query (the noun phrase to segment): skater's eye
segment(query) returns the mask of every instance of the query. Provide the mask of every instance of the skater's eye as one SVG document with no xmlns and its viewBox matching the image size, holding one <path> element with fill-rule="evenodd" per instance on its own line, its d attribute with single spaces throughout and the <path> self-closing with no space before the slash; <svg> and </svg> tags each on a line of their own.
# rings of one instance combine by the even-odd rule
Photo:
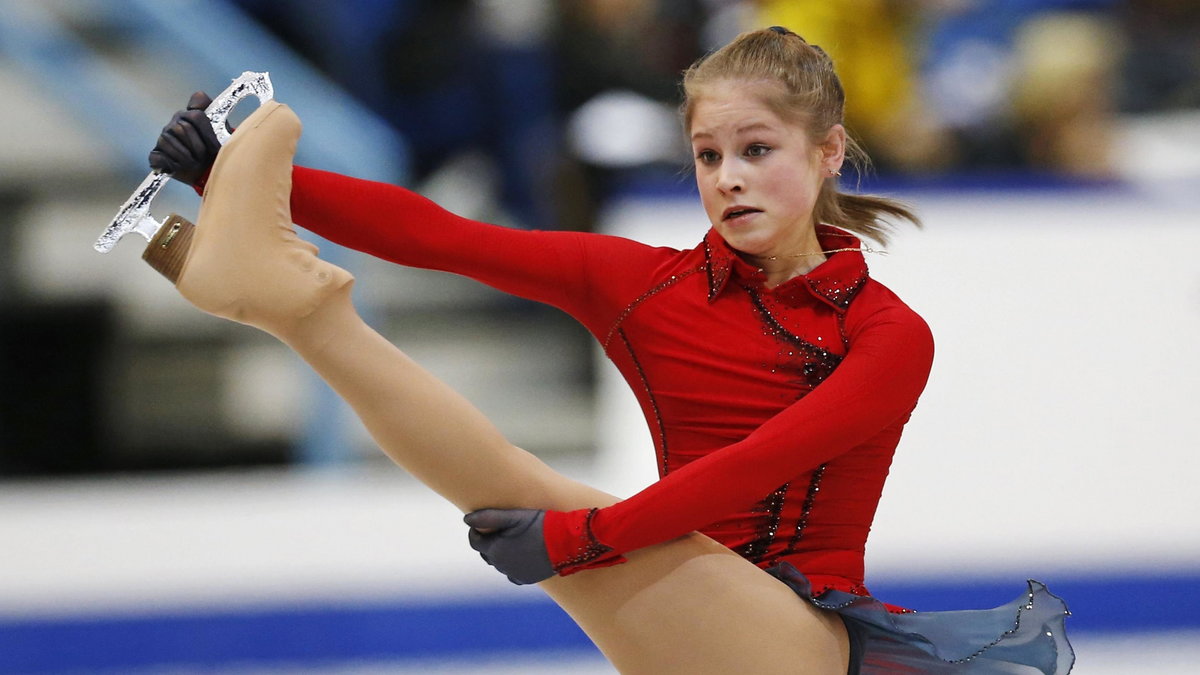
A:
<svg viewBox="0 0 1200 675">
<path fill-rule="evenodd" d="M 772 148 L 764 144 L 756 143 L 748 146 L 744 153 L 747 157 L 756 158 L 765 156 L 771 152 Z"/>
</svg>

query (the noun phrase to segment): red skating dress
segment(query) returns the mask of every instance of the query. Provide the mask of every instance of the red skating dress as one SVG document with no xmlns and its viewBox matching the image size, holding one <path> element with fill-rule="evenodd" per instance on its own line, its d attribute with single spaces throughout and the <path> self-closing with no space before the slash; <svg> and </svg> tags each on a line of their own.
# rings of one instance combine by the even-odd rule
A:
<svg viewBox="0 0 1200 675">
<path fill-rule="evenodd" d="M 580 322 L 594 335 L 637 395 L 657 450 L 660 481 L 606 509 L 547 513 L 545 534 L 552 561 L 561 574 L 624 561 L 620 554 L 699 530 L 784 580 L 818 604 L 871 611 L 872 621 L 890 622 L 908 616 L 871 598 L 864 587 L 864 548 L 893 454 L 930 371 L 934 344 L 926 323 L 887 288 L 870 277 L 860 251 L 837 251 L 811 272 L 769 289 L 762 274 L 739 258 L 711 229 L 696 248 L 681 251 L 599 234 L 516 230 L 464 219 L 403 188 L 299 167 L 293 171 L 292 214 L 297 224 L 339 244 L 407 266 L 441 270 L 468 276 L 506 292 L 561 308 Z M 998 638 L 938 655 L 939 661 L 981 665 L 981 652 L 999 653 Z M 839 229 L 820 225 L 817 235 L 824 250 L 858 248 L 858 239 Z M 1016 616 L 1015 605 L 997 626 L 1006 634 Z M 906 662 L 879 652 L 891 667 Z"/>
</svg>

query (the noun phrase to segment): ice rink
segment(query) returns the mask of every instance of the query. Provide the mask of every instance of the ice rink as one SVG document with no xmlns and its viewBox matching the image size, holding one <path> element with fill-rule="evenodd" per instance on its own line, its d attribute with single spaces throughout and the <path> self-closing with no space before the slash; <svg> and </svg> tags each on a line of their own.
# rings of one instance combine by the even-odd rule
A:
<svg viewBox="0 0 1200 675">
<path fill-rule="evenodd" d="M 1024 578 L 1039 578 L 1069 602 L 1075 615 L 1069 620 L 1081 675 L 1193 674 L 1200 657 L 1200 501 L 1194 402 L 1200 399 L 1200 276 L 1194 257 L 1200 245 L 1194 203 L 1127 188 L 1115 191 L 921 191 L 912 196 L 928 227 L 899 237 L 889 257 L 869 257 L 874 274 L 927 317 L 939 342 L 934 375 L 901 445 L 868 550 L 868 585 L 886 600 L 928 611 L 1000 604 L 1020 593 Z M 395 469 L 253 471 L 6 483 L 0 497 L 0 672 L 592 674 L 612 672 L 569 621 L 535 589 L 511 587 L 469 551 L 457 513 Z M 611 371 L 601 371 L 597 459 L 561 470 L 626 495 L 651 479 L 652 461 L 639 411 Z M 656 243 L 685 246 L 702 232 L 691 204 L 660 196 L 638 196 L 610 213 L 610 230 Z"/>
</svg>

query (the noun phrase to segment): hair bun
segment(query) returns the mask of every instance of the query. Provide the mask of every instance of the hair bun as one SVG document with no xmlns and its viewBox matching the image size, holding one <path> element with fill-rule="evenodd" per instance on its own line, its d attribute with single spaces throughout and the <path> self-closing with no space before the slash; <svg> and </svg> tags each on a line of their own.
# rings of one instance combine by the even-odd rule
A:
<svg viewBox="0 0 1200 675">
<path fill-rule="evenodd" d="M 794 36 L 804 41 L 803 37 L 791 30 L 785 27 L 776 25 L 768 28 L 768 30 L 775 32 L 781 35 L 788 36 Z"/>
<path fill-rule="evenodd" d="M 792 34 L 792 31 L 786 28 L 781 26 L 776 25 L 770 27 L 769 30 L 773 31 L 779 34 L 784 35 Z"/>
</svg>

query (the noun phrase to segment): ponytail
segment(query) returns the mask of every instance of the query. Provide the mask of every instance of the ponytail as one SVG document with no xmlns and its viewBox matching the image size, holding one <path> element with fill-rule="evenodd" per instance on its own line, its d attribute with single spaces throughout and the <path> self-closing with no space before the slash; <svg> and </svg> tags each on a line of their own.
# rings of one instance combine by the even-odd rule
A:
<svg viewBox="0 0 1200 675">
<path fill-rule="evenodd" d="M 826 180 L 818 196 L 814 210 L 814 218 L 816 222 L 835 226 L 886 245 L 891 233 L 900 222 L 906 221 L 919 228 L 923 224 L 910 207 L 902 202 L 881 196 L 842 192 L 835 177 Z M 870 168 L 870 159 L 856 142 L 847 137 L 846 160 L 860 176 L 868 172 Z"/>
</svg>

